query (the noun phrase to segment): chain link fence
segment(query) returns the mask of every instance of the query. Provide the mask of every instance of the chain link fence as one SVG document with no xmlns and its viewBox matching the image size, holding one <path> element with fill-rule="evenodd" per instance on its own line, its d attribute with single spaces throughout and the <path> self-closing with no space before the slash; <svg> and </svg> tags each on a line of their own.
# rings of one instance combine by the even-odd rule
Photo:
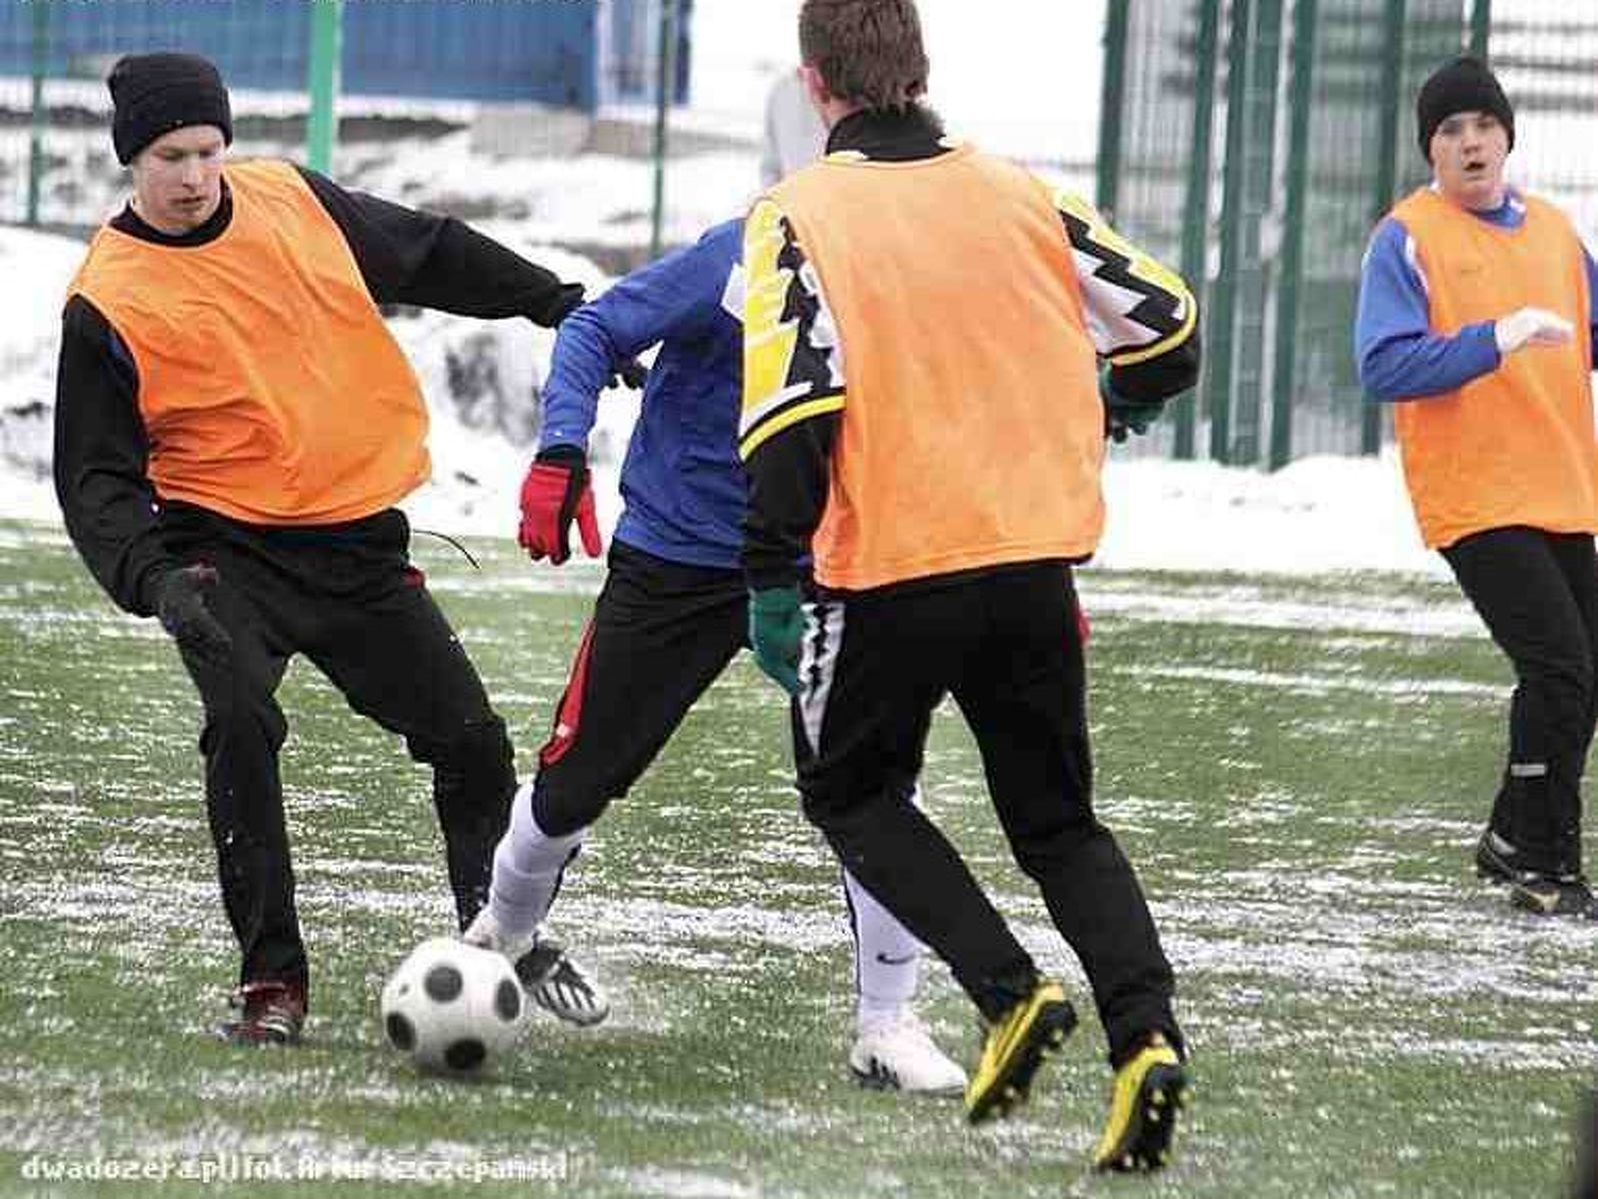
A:
<svg viewBox="0 0 1598 1199">
<path fill-rule="evenodd" d="M 1425 76 L 1449 57 L 1468 50 L 1489 57 L 1517 109 L 1517 148 L 1510 160 L 1510 179 L 1563 205 L 1590 241 L 1598 229 L 1598 119 L 1598 18 L 1576 6 L 1540 0 L 1261 0 L 1109 0 L 1099 198 L 1122 230 L 1181 268 L 1201 291 L 1207 364 L 1200 385 L 1137 452 L 1277 467 L 1310 454 L 1377 453 L 1387 435 L 1385 412 L 1361 396 L 1350 346 L 1360 263 L 1369 232 L 1395 200 L 1430 177 L 1415 141 L 1413 100 Z"/>
<path fill-rule="evenodd" d="M 304 158 L 314 14 L 330 0 L 0 0 L 0 220 L 82 231 L 105 218 L 126 187 L 106 136 L 111 108 L 103 81 L 112 63 L 123 53 L 175 48 L 200 53 L 216 61 L 233 92 L 236 138 L 244 152 Z M 343 0 L 339 5 L 340 146 L 405 137 L 437 137 L 468 129 L 506 130 L 488 152 L 514 147 L 533 153 L 569 153 L 589 135 L 598 114 L 612 109 L 652 105 L 658 84 L 662 0 Z M 671 98 L 681 104 L 688 94 L 690 0 L 677 0 Z"/>
</svg>

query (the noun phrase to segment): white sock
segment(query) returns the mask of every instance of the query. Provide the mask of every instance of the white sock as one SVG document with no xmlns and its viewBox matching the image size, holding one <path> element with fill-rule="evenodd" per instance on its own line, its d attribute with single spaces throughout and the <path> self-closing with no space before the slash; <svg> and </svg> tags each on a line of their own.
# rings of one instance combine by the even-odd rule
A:
<svg viewBox="0 0 1598 1199">
<path fill-rule="evenodd" d="M 844 881 L 848 897 L 856 949 L 857 1025 L 862 1032 L 896 1021 L 916 992 L 924 946 L 845 870 Z"/>
<path fill-rule="evenodd" d="M 513 797 L 510 824 L 496 848 L 489 900 L 490 915 L 509 939 L 518 939 L 533 934 L 546 915 L 565 867 L 586 839 L 587 826 L 561 837 L 550 837 L 539 828 L 531 808 L 532 784 L 524 784 Z"/>
</svg>

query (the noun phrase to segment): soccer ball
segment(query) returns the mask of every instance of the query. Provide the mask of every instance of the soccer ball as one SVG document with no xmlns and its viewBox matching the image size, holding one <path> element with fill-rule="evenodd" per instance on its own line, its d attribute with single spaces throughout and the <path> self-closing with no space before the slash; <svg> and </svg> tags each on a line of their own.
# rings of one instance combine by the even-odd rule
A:
<svg viewBox="0 0 1598 1199">
<path fill-rule="evenodd" d="M 386 1039 L 426 1071 L 463 1074 L 479 1071 L 492 1059 L 508 1050 L 519 1034 L 526 1007 L 522 988 L 509 961 L 502 954 L 441 936 L 420 943 L 393 973 L 382 991 L 381 1012 Z"/>
</svg>

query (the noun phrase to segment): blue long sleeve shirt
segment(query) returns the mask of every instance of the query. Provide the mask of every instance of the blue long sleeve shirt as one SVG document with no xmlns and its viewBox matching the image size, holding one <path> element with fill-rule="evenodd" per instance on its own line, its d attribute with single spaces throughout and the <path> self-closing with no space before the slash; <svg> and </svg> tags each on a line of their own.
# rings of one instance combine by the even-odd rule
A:
<svg viewBox="0 0 1598 1199">
<path fill-rule="evenodd" d="M 618 281 L 603 296 L 571 313 L 560 325 L 545 393 L 540 449 L 560 444 L 584 447 L 595 422 L 598 398 L 617 364 L 658 343 L 661 347 L 648 375 L 619 481 L 625 508 L 613 535 L 621 542 L 673 562 L 738 570 L 748 483 L 736 450 L 742 374 L 741 219 L 711 227 L 693 246 L 678 250 Z"/>
<path fill-rule="evenodd" d="M 1401 222 L 1391 217 L 1382 220 L 1373 234 L 1363 264 L 1355 327 L 1355 350 L 1361 383 L 1371 397 L 1384 401 L 1402 401 L 1449 393 L 1498 368 L 1501 358 L 1494 339 L 1494 322 L 1478 322 L 1448 334 L 1430 327 L 1427 285 L 1417 261 L 1412 236 Z M 1517 229 L 1525 220 L 1525 204 L 1511 190 L 1501 207 L 1474 215 L 1501 228 Z M 1598 267 L 1584 249 L 1590 296 L 1589 335 L 1598 348 Z"/>
</svg>

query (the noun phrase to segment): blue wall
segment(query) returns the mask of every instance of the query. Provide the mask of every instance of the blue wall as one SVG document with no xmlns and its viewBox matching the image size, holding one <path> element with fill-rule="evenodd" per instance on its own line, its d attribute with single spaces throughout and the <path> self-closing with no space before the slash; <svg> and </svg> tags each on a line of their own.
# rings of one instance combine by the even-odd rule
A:
<svg viewBox="0 0 1598 1199">
<path fill-rule="evenodd" d="M 596 50 L 597 0 L 345 0 L 341 89 L 346 93 L 485 100 L 531 100 L 592 110 L 598 101 Z M 27 75 L 34 60 L 36 20 L 41 10 L 48 16 L 48 75 L 92 74 L 117 53 L 152 49 L 186 49 L 214 58 L 232 86 L 303 91 L 306 81 L 310 5 L 300 0 L 31 0 L 0 0 L 0 74 Z M 640 0 L 616 0 L 615 17 L 629 16 Z M 679 98 L 687 89 L 679 76 Z"/>
<path fill-rule="evenodd" d="M 531 100 L 592 110 L 596 102 L 595 33 L 596 4 L 591 0 L 529 3 L 525 0 L 405 0 L 401 3 L 353 0 L 344 6 L 342 89 L 351 93 L 439 96 L 491 100 Z"/>
</svg>

